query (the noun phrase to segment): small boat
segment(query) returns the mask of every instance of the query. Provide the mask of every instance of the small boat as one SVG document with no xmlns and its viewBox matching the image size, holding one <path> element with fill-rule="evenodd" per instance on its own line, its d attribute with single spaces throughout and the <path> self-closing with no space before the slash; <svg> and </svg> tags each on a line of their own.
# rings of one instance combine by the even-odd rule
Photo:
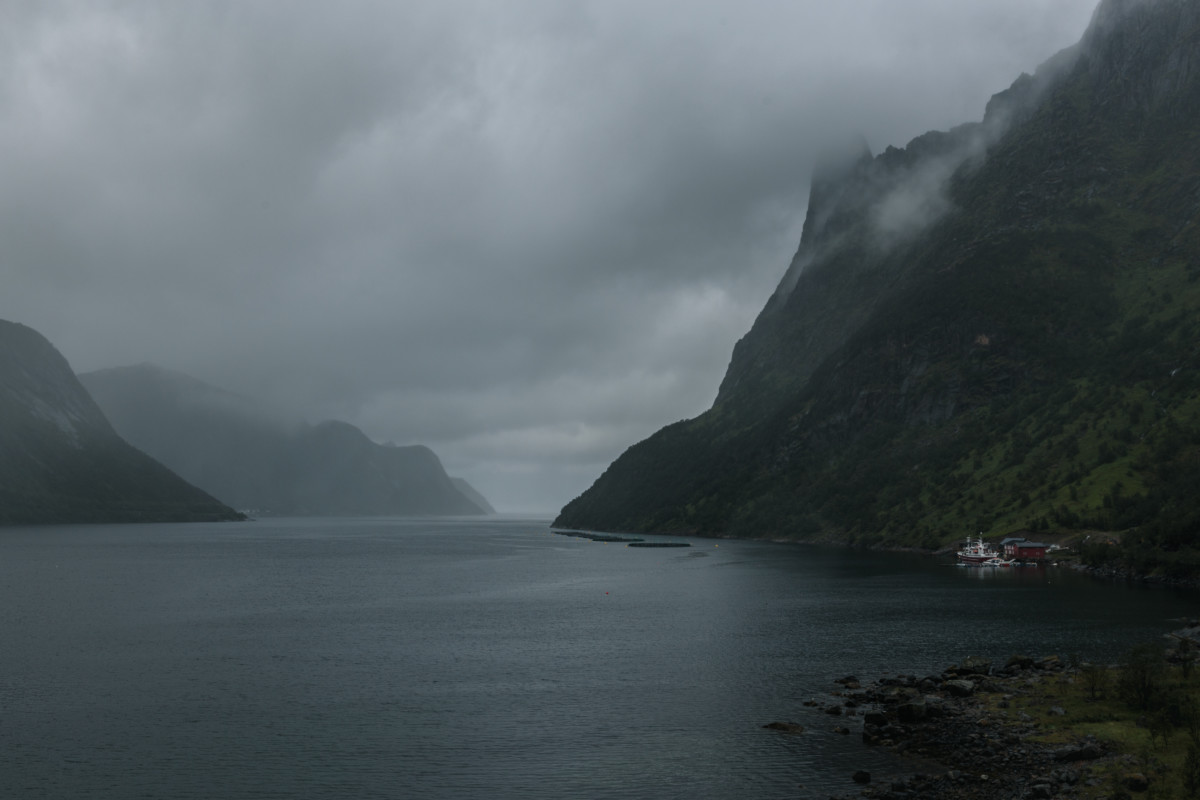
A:
<svg viewBox="0 0 1200 800">
<path fill-rule="evenodd" d="M 996 557 L 998 558 L 991 558 L 981 564 L 982 566 L 997 567 L 1012 567 L 1016 562 L 1013 560 L 1006 560 Z"/>
<path fill-rule="evenodd" d="M 957 553 L 959 563 L 970 565 L 982 565 L 992 560 L 1001 561 L 1001 553 L 991 545 L 984 542 L 981 537 L 968 537 L 964 546 Z"/>
</svg>

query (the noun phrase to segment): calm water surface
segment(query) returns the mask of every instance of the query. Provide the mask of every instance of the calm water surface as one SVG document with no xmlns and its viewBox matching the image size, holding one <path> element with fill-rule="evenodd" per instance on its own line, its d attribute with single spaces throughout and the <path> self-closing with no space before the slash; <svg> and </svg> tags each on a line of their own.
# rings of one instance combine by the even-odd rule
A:
<svg viewBox="0 0 1200 800">
<path fill-rule="evenodd" d="M 1060 570 L 962 570 L 919 556 L 851 553 L 775 544 L 694 540 L 688 549 L 635 549 L 551 535 L 544 520 L 275 520 L 217 525 L 0 528 L 0 797 L 112 798 L 815 797 L 851 790 L 854 769 L 885 773 L 905 766 L 832 731 L 833 719 L 800 706 L 803 700 L 828 693 L 840 675 L 930 674 L 967 655 L 1068 654 L 1107 660 L 1198 612 L 1195 594 L 1100 583 Z M 776 718 L 801 722 L 810 730 L 798 737 L 760 729 Z"/>
</svg>

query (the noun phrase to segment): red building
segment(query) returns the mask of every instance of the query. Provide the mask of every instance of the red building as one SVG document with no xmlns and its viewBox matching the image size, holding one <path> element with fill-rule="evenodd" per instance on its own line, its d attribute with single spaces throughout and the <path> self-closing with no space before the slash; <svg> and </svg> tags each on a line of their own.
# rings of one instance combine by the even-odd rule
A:
<svg viewBox="0 0 1200 800">
<path fill-rule="evenodd" d="M 1041 542 L 1016 542 L 1016 546 L 1012 557 L 1024 561 L 1040 561 L 1046 557 L 1046 548 L 1050 545 L 1045 545 Z"/>
<path fill-rule="evenodd" d="M 1048 545 L 1019 538 L 1009 538 L 1002 542 L 1006 557 L 1021 560 L 1041 560 L 1045 558 Z"/>
</svg>

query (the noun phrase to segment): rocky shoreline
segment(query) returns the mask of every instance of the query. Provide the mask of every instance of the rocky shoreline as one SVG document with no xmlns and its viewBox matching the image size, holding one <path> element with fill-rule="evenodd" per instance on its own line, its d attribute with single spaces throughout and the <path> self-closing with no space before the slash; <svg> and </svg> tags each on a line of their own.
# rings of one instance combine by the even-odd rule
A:
<svg viewBox="0 0 1200 800">
<path fill-rule="evenodd" d="M 907 776 L 873 776 L 860 770 L 852 778 L 864 787 L 858 794 L 843 795 L 836 800 L 860 797 L 896 800 L 926 798 L 930 800 L 1038 798 L 1073 797 L 1090 787 L 1103 787 L 1107 780 L 1100 775 L 1116 760 L 1124 790 L 1143 791 L 1146 780 L 1127 756 L 1112 754 L 1094 738 L 1077 738 L 1051 745 L 1034 739 L 1045 731 L 1036 716 L 1064 714 L 1053 702 L 1053 686 L 1073 680 L 1067 665 L 1055 655 L 1037 659 L 1014 655 L 997 671 L 984 659 L 969 658 L 937 675 L 883 677 L 872 683 L 861 683 L 854 675 L 841 678 L 830 702 L 813 699 L 804 703 L 816 713 L 860 724 L 864 745 L 888 748 L 923 768 Z M 853 733 L 848 725 L 839 721 L 833 730 L 846 735 Z M 792 723 L 772 723 L 769 727 L 786 732 Z"/>
<path fill-rule="evenodd" d="M 1134 571 L 1119 565 L 1090 566 L 1076 562 L 1070 562 L 1066 565 L 1073 569 L 1101 580 L 1120 581 L 1142 584 L 1167 588 L 1174 588 L 1192 590 L 1200 590 L 1200 578 L 1194 577 L 1171 577 L 1163 575 L 1147 574 Z"/>
</svg>

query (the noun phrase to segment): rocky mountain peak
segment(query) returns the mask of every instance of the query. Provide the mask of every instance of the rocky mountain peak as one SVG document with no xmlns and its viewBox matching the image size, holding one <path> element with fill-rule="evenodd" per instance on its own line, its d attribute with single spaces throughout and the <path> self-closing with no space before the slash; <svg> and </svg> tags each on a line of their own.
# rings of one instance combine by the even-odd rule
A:
<svg viewBox="0 0 1200 800">
<path fill-rule="evenodd" d="M 853 185 L 857 176 L 870 167 L 873 157 L 865 137 L 860 134 L 826 147 L 816 160 L 811 177 L 808 210 L 804 226 L 803 236 L 810 239 L 818 234 L 837 211 L 845 194 Z"/>
<path fill-rule="evenodd" d="M 1103 104 L 1123 113 L 1147 114 L 1165 104 L 1172 113 L 1185 113 L 1187 106 L 1200 100 L 1200 6 L 1193 0 L 1102 0 L 1081 43 L 1092 86 L 1100 92 Z"/>
<path fill-rule="evenodd" d="M 22 408 L 32 417 L 52 423 L 77 446 L 82 433 L 90 429 L 113 433 L 109 423 L 73 374 L 66 360 L 45 337 L 33 329 L 18 323 L 0 320 L 0 391 L 10 403 L 10 408 Z"/>
</svg>

